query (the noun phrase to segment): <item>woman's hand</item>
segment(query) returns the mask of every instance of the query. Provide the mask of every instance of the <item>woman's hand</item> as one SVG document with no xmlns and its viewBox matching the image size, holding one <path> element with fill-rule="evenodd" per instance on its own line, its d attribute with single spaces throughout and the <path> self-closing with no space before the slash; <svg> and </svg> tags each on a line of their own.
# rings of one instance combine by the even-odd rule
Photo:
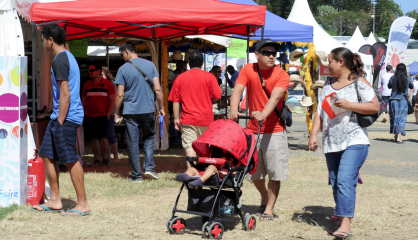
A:
<svg viewBox="0 0 418 240">
<path fill-rule="evenodd" d="M 317 138 L 317 136 L 315 135 L 311 135 L 309 139 L 309 150 L 312 151 L 316 151 L 318 143 Z"/>
<path fill-rule="evenodd" d="M 344 99 L 340 99 L 340 100 L 335 102 L 335 106 L 345 109 L 348 109 L 348 111 L 351 107 L 351 102 L 348 101 Z"/>
</svg>

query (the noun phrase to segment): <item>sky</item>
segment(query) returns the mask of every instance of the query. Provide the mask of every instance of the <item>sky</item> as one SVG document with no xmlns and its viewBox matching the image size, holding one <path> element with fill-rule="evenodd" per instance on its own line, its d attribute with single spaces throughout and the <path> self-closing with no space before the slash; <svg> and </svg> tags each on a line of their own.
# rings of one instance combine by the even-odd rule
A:
<svg viewBox="0 0 418 240">
<path fill-rule="evenodd" d="M 401 6 L 401 9 L 405 16 L 406 13 L 415 9 L 418 9 L 418 0 L 394 0 L 394 2 L 395 2 Z"/>
</svg>

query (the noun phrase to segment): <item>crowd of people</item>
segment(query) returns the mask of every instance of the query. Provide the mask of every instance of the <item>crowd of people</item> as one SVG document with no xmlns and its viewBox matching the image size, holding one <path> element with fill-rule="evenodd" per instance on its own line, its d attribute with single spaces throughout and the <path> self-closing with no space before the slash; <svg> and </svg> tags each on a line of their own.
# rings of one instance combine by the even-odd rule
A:
<svg viewBox="0 0 418 240">
<path fill-rule="evenodd" d="M 124 42 L 119 49 L 121 56 L 126 63 L 120 67 L 115 79 L 106 67 L 94 63 L 89 66 L 90 80 L 85 84 L 80 98 L 80 74 L 76 59 L 64 48 L 65 30 L 56 23 L 46 24 L 41 32 L 45 50 L 55 55 L 52 65 L 53 111 L 40 152 L 44 162 L 51 191 L 50 201 L 41 205 L 33 206 L 33 210 L 41 212 L 62 212 L 62 204 L 59 191 L 57 162 L 68 167 L 77 196 L 77 206 L 61 215 L 83 216 L 92 212 L 85 193 L 83 168 L 79 162 L 76 146 L 77 129 L 83 123 L 85 131 L 85 138 L 90 140 L 95 160 L 93 165 L 109 165 L 109 146 L 117 159 L 117 144 L 113 133 L 114 123 L 124 119 L 126 127 L 127 147 L 132 173 L 128 181 L 141 182 L 143 178 L 159 179 L 154 169 L 155 106 L 162 117 L 166 114 L 158 71 L 152 62 L 138 57 L 135 46 L 132 42 Z M 322 144 L 327 164 L 336 207 L 334 216 L 341 218 L 341 227 L 330 234 L 337 237 L 352 238 L 351 221 L 354 216 L 357 184 L 360 170 L 367 157 L 370 144 L 366 128 L 362 128 L 356 119 L 356 114 L 371 115 L 379 112 L 380 106 L 372 86 L 364 77 L 363 64 L 360 56 L 345 48 L 335 48 L 328 57 L 332 78 L 326 82 L 318 97 L 318 104 L 309 141 L 309 149 L 315 151 L 318 146 L 317 133 L 323 131 Z M 255 44 L 256 63 L 247 64 L 238 72 L 231 65 L 226 68 L 225 80 L 233 90 L 230 102 L 231 111 L 227 117 L 231 120 L 236 120 L 240 114 L 239 105 L 243 90 L 247 88 L 249 114 L 253 116 L 246 128 L 257 134 L 260 121 L 262 125 L 258 143 L 258 165 L 256 171 L 249 177 L 260 194 L 260 204 L 257 211 L 261 221 L 272 221 L 274 217 L 274 207 L 278 198 L 282 181 L 288 179 L 288 145 L 285 125 L 275 111 L 281 112 L 285 95 L 289 84 L 289 73 L 274 64 L 280 45 L 269 39 L 264 39 Z M 203 133 L 214 120 L 213 103 L 221 98 L 221 68 L 215 65 L 210 73 L 202 70 L 204 55 L 196 49 L 189 56 L 188 66 L 182 63 L 177 64 L 168 100 L 172 102 L 174 127 L 181 133 L 182 146 L 187 157 L 197 157 L 191 145 Z M 390 119 L 390 132 L 395 135 L 396 143 L 402 143 L 401 135 L 405 136 L 405 124 L 408 111 L 408 100 L 414 100 L 415 110 L 418 111 L 417 86 L 408 76 L 406 66 L 400 63 L 393 75 L 391 66 L 387 66 L 387 73 L 378 84 L 382 89 L 383 102 L 390 108 L 383 115 L 383 122 L 387 121 L 387 112 Z M 176 176 L 179 181 L 189 180 L 193 176 L 200 176 L 188 185 L 200 187 L 214 173 L 220 171 L 212 165 L 203 169 L 193 167 L 188 162 L 187 171 Z M 341 111 L 337 114 L 329 114 L 325 106 L 330 96 Z M 140 128 L 144 145 L 144 174 L 141 169 L 139 149 Z M 227 151 L 223 153 L 224 158 L 234 164 Z M 205 170 L 201 177 L 198 170 Z"/>
</svg>

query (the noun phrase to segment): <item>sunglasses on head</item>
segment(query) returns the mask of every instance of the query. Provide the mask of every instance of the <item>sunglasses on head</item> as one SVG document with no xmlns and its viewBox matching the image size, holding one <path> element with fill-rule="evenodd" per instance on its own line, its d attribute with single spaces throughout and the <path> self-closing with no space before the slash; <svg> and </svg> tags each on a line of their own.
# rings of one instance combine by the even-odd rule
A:
<svg viewBox="0 0 418 240">
<path fill-rule="evenodd" d="M 89 72 L 94 72 L 100 69 L 89 69 Z"/>
<path fill-rule="evenodd" d="M 276 57 L 277 55 L 277 51 L 272 51 L 264 50 L 259 52 L 261 53 L 261 54 L 268 57 L 271 55 L 273 55 L 273 57 Z"/>
</svg>

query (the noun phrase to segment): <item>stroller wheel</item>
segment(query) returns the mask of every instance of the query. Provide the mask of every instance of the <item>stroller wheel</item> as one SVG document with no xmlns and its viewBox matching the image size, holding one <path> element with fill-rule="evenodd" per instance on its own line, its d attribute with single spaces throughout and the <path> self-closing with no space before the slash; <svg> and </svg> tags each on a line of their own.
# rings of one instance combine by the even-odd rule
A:
<svg viewBox="0 0 418 240">
<path fill-rule="evenodd" d="M 215 239 L 221 239 L 223 235 L 224 229 L 222 224 L 218 222 L 213 222 L 209 227 L 209 232 L 210 238 Z"/>
<path fill-rule="evenodd" d="M 245 218 L 245 228 L 243 228 L 247 231 L 254 231 L 256 228 L 256 218 L 252 215 L 246 215 Z"/>
<path fill-rule="evenodd" d="M 185 220 L 180 217 L 174 217 L 170 222 L 170 227 L 171 233 L 176 234 L 183 234 L 185 232 L 186 224 Z"/>
<path fill-rule="evenodd" d="M 210 238 L 210 236 L 208 230 L 210 223 L 209 221 L 208 221 L 204 223 L 202 227 L 202 234 L 203 238 Z"/>
<path fill-rule="evenodd" d="M 167 229 L 169 233 L 172 233 L 172 229 L 171 231 L 170 226 L 172 219 L 176 218 L 175 215 L 174 217 L 170 217 L 167 222 L 166 225 Z"/>
</svg>

